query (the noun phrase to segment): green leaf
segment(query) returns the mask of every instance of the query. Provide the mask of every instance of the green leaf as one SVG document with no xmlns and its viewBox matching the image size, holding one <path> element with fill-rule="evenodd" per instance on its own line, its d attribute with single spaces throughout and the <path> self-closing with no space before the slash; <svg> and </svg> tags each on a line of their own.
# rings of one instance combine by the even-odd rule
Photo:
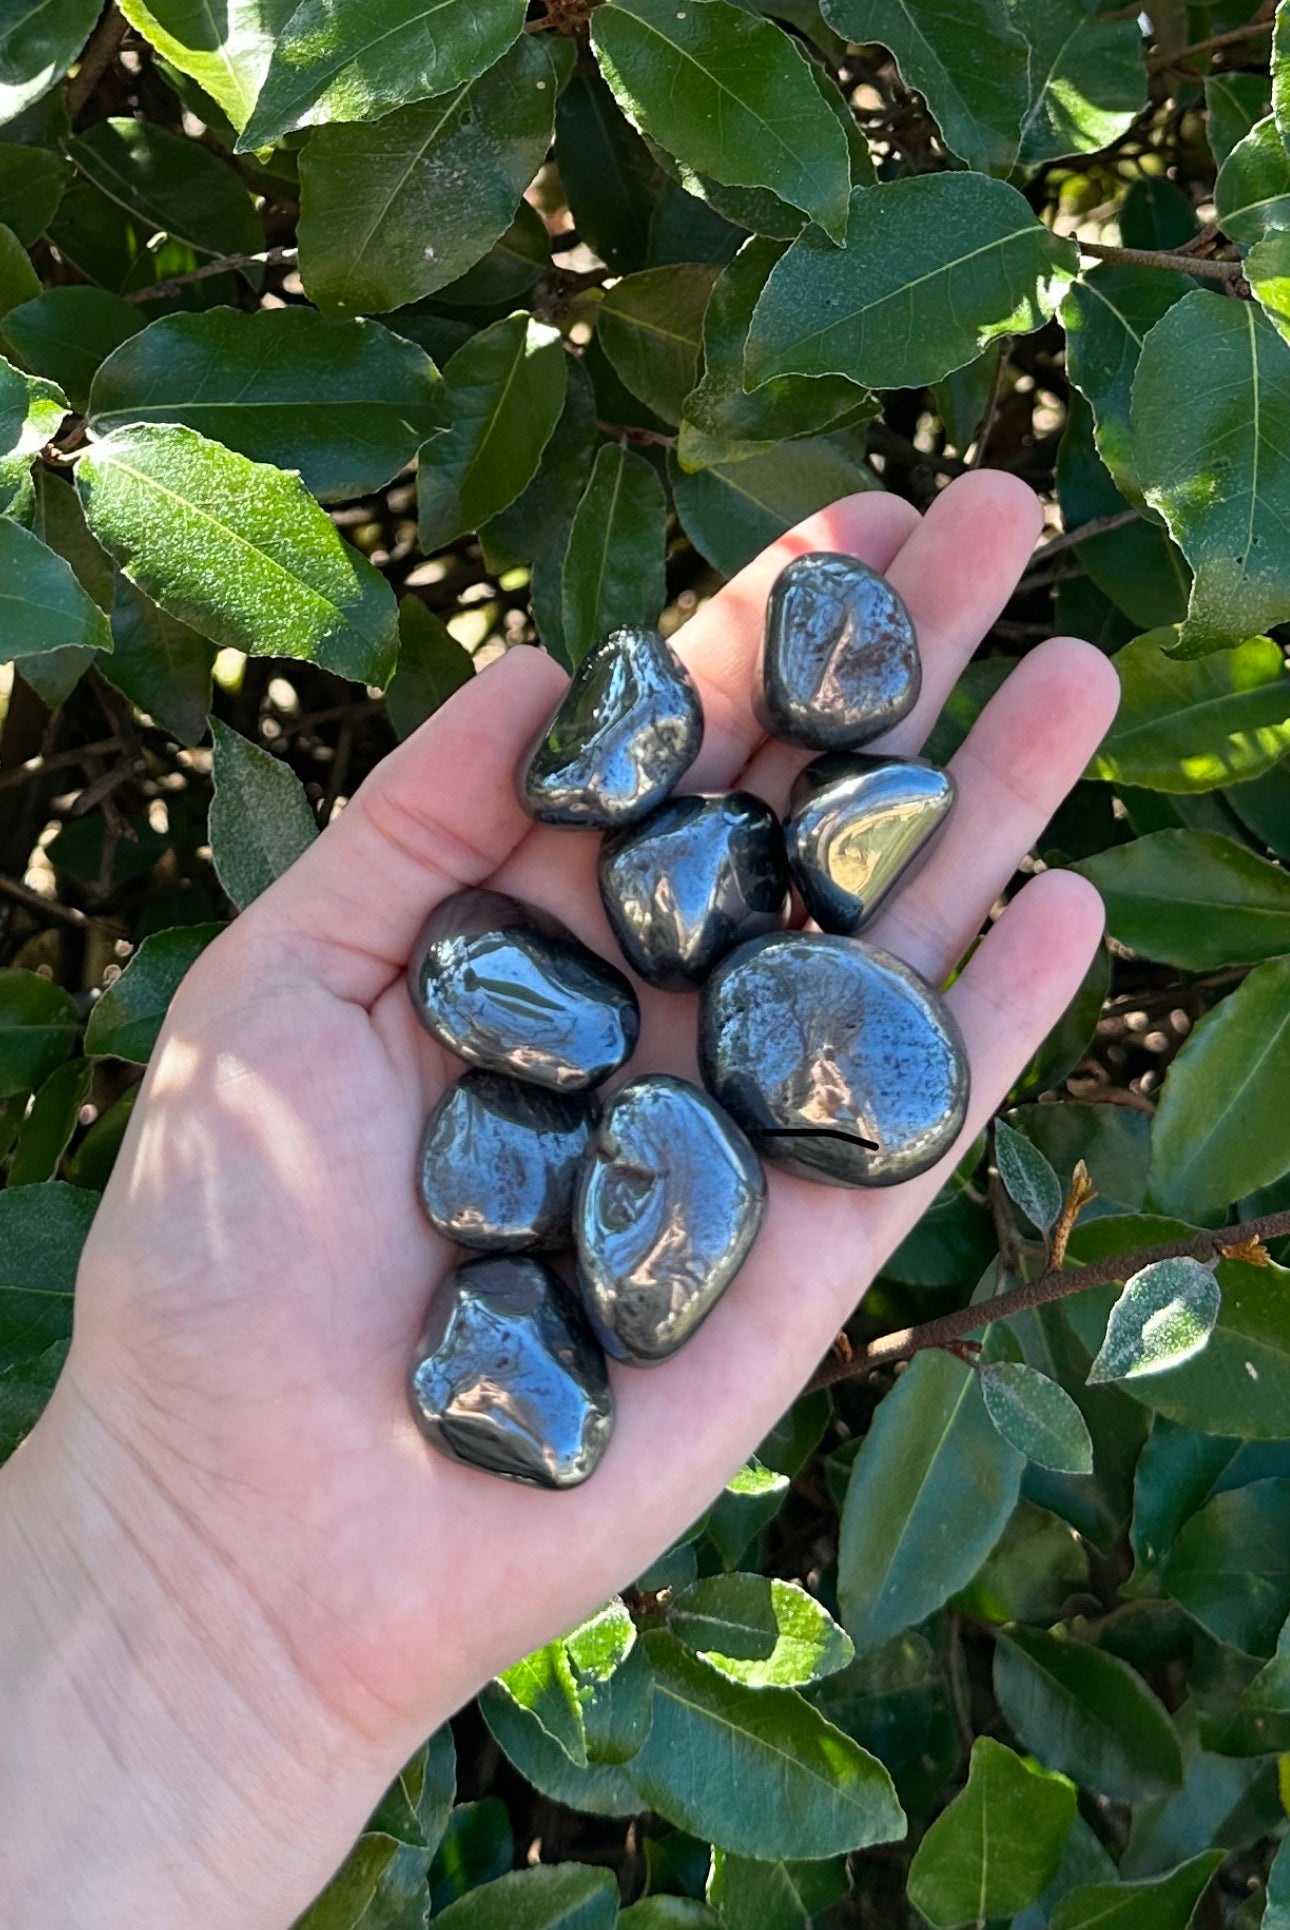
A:
<svg viewBox="0 0 1290 1930">
<path fill-rule="evenodd" d="M 1290 684 L 1281 647 L 1262 636 L 1195 661 L 1168 655 L 1177 632 L 1166 628 L 1139 637 L 1115 654 L 1114 663 L 1121 680 L 1120 711 L 1088 770 L 1091 777 L 1172 793 L 1200 792 L 1258 777 L 1290 752 Z"/>
<path fill-rule="evenodd" d="M 524 19 L 524 0 L 384 0 L 357 6 L 342 0 L 302 0 L 277 37 L 264 83 L 238 146 L 242 150 L 269 147 L 294 129 L 338 122 L 370 122 L 405 104 L 449 94 L 493 65 L 519 37 Z"/>
<path fill-rule="evenodd" d="M 144 314 L 110 292 L 90 287 L 69 286 L 50 288 L 35 299 L 11 308 L 3 318 L 3 335 L 29 370 L 56 383 L 79 412 L 86 411 L 91 380 L 105 357 L 144 326 Z"/>
<path fill-rule="evenodd" d="M 1208 74 L 1205 79 L 1206 133 L 1216 166 L 1220 168 L 1232 150 L 1270 111 L 1270 78 L 1264 74 L 1233 71 Z"/>
<path fill-rule="evenodd" d="M 504 556 L 506 563 L 542 561 L 555 564 L 558 579 L 571 523 L 592 467 L 598 442 L 596 403 L 593 383 L 582 360 L 569 359 L 564 407 L 532 480 L 517 498 L 486 525 L 480 536 L 488 557 Z"/>
<path fill-rule="evenodd" d="M 1105 1338 L 1088 1374 L 1089 1385 L 1126 1380 L 1170 1371 L 1205 1349 L 1219 1314 L 1222 1297 L 1212 1269 L 1191 1258 L 1181 1257 L 1148 1265 L 1129 1279 L 1110 1313 Z"/>
<path fill-rule="evenodd" d="M 764 187 L 812 217 L 840 243 L 845 230 L 850 177 L 847 138 L 812 81 L 809 65 L 793 40 L 774 25 L 722 0 L 700 0 L 679 11 L 669 0 L 613 0 L 592 17 L 592 38 L 605 78 L 631 121 L 691 168 L 733 186 Z"/>
<path fill-rule="evenodd" d="M 89 403 L 91 433 L 101 437 L 128 423 L 180 423 L 258 462 L 298 471 L 307 490 L 324 501 L 347 500 L 377 491 L 445 424 L 441 379 L 425 352 L 372 321 L 328 321 L 305 306 L 246 313 L 224 308 L 163 317 L 109 356 L 95 377 Z"/>
<path fill-rule="evenodd" d="M 1090 1474 L 1093 1470 L 1093 1447 L 1088 1427 L 1077 1405 L 1057 1382 L 1022 1362 L 1001 1361 L 985 1363 L 980 1370 L 984 1403 L 989 1417 L 1003 1438 L 1030 1461 L 1053 1471 L 1075 1474 Z"/>
<path fill-rule="evenodd" d="M 558 87 L 568 68 L 567 44 L 549 35 L 526 35 L 488 71 L 462 80 L 440 98 L 401 109 L 374 124 L 336 125 L 313 136 L 301 155 L 300 271 L 307 294 L 327 313 L 384 312 L 446 288 L 480 260 L 513 223 L 520 197 L 539 169 L 550 145 Z"/>
<path fill-rule="evenodd" d="M 1290 881 L 1285 872 L 1229 838 L 1210 832 L 1164 829 L 1084 860 L 1075 867 L 1095 885 L 1106 902 L 1109 929 L 1116 940 L 1140 955 L 1198 971 L 1274 957 L 1290 950 Z M 1251 1189 L 1242 1185 L 1231 1198 Z"/>
<path fill-rule="evenodd" d="M 55 216 L 71 176 L 71 168 L 62 156 L 43 148 L 0 144 L 0 222 L 9 227 L 24 246 L 30 247 L 39 239 Z"/>
<path fill-rule="evenodd" d="M 1010 1917 L 1035 1901 L 1055 1871 L 1076 1814 L 1076 1789 L 1067 1778 L 1030 1765 L 996 1740 L 980 1736 L 972 1746 L 967 1784 L 926 1831 L 909 1869 L 908 1898 L 937 1930 Z"/>
<path fill-rule="evenodd" d="M 1008 1194 L 1041 1233 L 1049 1233 L 1060 1215 L 1064 1201 L 1061 1182 L 1045 1156 L 1030 1140 L 999 1119 L 995 1125 L 994 1149 L 999 1175 Z"/>
<path fill-rule="evenodd" d="M 384 684 L 392 670 L 397 640 L 396 606 L 390 587 L 365 558 L 342 541 L 334 525 L 294 476 L 248 459 L 179 425 L 149 424 L 123 428 L 93 444 L 78 466 L 77 481 L 90 530 L 153 602 L 212 641 L 256 654 L 309 659 L 356 681 Z"/>
<path fill-rule="evenodd" d="M 563 1641 L 555 1641 L 525 1657 L 497 1676 L 498 1685 L 518 1706 L 529 1712 L 576 1766 L 587 1765 L 585 1728 L 571 1666 Z"/>
<path fill-rule="evenodd" d="M 89 181 L 151 229 L 164 231 L 203 253 L 217 256 L 254 253 L 265 248 L 263 230 L 253 200 L 233 169 L 203 145 L 151 123 L 132 119 L 112 119 L 99 122 L 69 142 L 68 152 Z"/>
<path fill-rule="evenodd" d="M 1218 1494 L 1185 1523 L 1164 1566 L 1162 1582 L 1170 1595 L 1218 1640 L 1254 1655 L 1271 1655 L 1290 1608 L 1290 1480 L 1271 1478 Z"/>
<path fill-rule="evenodd" d="M 819 1680 L 847 1666 L 854 1654 L 853 1645 L 822 1605 L 796 1583 L 750 1574 L 727 1574 L 698 1580 L 674 1596 L 668 1610 L 668 1626 L 680 1642 L 717 1672 L 752 1687 L 795 1687 Z"/>
<path fill-rule="evenodd" d="M 669 474 L 678 517 L 691 544 L 725 577 L 731 577 L 796 523 L 848 495 L 881 486 L 859 451 L 826 436 L 780 444 L 760 456 L 715 465 L 688 475 L 670 457 Z"/>
<path fill-rule="evenodd" d="M 66 1163 L 66 1178 L 75 1187 L 98 1193 L 105 1187 L 141 1089 L 140 1083 L 131 1086 L 91 1125 Z"/>
<path fill-rule="evenodd" d="M 1020 1743 L 1043 1763 L 1114 1801 L 1132 1802 L 1182 1783 L 1182 1762 L 1178 1740 L 1167 1713 L 1135 1671 L 1110 1654 L 1075 1641 L 1019 1627 L 999 1636 L 995 1651 L 994 1689 L 1002 1714 Z"/>
<path fill-rule="evenodd" d="M 623 1912 L 618 1921 L 621 1930 L 720 1930 L 720 1921 L 704 1903 L 688 1898 L 666 1895 L 655 1895 L 645 1899 Z"/>
<path fill-rule="evenodd" d="M 93 30 L 100 13 L 99 0 L 62 0 L 52 9 L 41 0 L 9 0 L 0 16 L 0 124 L 8 123 L 43 96 L 68 71 Z"/>
<path fill-rule="evenodd" d="M 1208 1850 L 1164 1876 L 1136 1882 L 1084 1886 L 1071 1892 L 1058 1906 L 1052 1918 L 1051 1930 L 1188 1930 L 1201 1899 L 1223 1859 L 1222 1850 Z"/>
<path fill-rule="evenodd" d="M 447 1930 L 612 1930 L 618 1919 L 618 1887 L 611 1872 L 574 1863 L 568 1863 L 511 1873 L 471 1891 L 435 1917 L 435 1925 Z"/>
<path fill-rule="evenodd" d="M 239 132 L 247 121 L 269 65 L 274 43 L 294 11 L 295 0 L 223 0 L 215 12 L 206 0 L 123 0 L 121 11 L 138 32 L 180 73 L 193 79 L 217 104 Z"/>
<path fill-rule="evenodd" d="M 1284 1838 L 1269 1871 L 1267 1882 L 1266 1905 L 1261 1930 L 1290 1930 L 1290 1848 Z"/>
<path fill-rule="evenodd" d="M 1161 317 L 1194 286 L 1184 276 L 1118 263 L 1100 263 L 1072 283 L 1061 304 L 1060 318 L 1066 333 L 1068 374 L 1093 408 L 1097 449 L 1118 488 L 1132 501 L 1142 501 L 1131 426 L 1132 385 L 1145 336 Z"/>
<path fill-rule="evenodd" d="M 515 1866 L 515 1838 L 505 1804 L 494 1796 L 477 1801 L 457 1804 L 449 1816 L 447 1826 L 429 1872 L 431 1912 L 436 1916 L 466 1893 L 503 1876 Z"/>
<path fill-rule="evenodd" d="M 1011 23 L 1003 0 L 894 0 L 822 0 L 826 21 L 847 39 L 858 44 L 880 43 L 892 52 L 905 83 L 923 94 L 948 147 L 971 167 L 1007 174 L 1017 154 L 1022 119 L 1028 102 L 1028 48 Z"/>
<path fill-rule="evenodd" d="M 667 178 L 638 133 L 623 115 L 595 65 L 590 60 L 578 68 L 561 95 L 556 116 L 556 157 L 562 185 L 577 232 L 615 274 L 628 274 L 646 267 L 649 260 L 651 217 Z"/>
<path fill-rule="evenodd" d="M 67 412 L 67 400 L 55 383 L 24 374 L 0 357 L 0 514 L 12 511 L 28 486 L 32 461 L 42 447 L 56 435 Z"/>
<path fill-rule="evenodd" d="M 111 1056 L 141 1064 L 149 1059 L 170 1003 L 193 962 L 222 929 L 219 924 L 207 923 L 179 927 L 147 935 L 118 978 L 108 986 L 92 1010 L 86 1030 L 85 1050 L 93 1056 Z"/>
<path fill-rule="evenodd" d="M 845 1859 L 810 1861 L 763 1860 L 737 1856 L 716 1848 L 713 1853 L 707 1893 L 728 1930 L 811 1930 L 812 1921 L 846 1896 L 850 1888 Z"/>
<path fill-rule="evenodd" d="M 841 1522 L 838 1562 L 838 1586 L 842 1622 L 862 1656 L 925 1618 L 970 1580 L 1001 1534 L 1017 1498 L 1024 1460 L 997 1432 L 986 1413 L 977 1372 L 946 1352 L 919 1353 L 880 1405 L 853 1465 Z"/>
<path fill-rule="evenodd" d="M 239 735 L 217 718 L 211 718 L 213 794 L 209 816 L 209 839 L 215 872 L 228 897 L 241 911 L 266 889 L 310 846 L 317 834 L 316 820 L 299 779 L 287 764 Z"/>
<path fill-rule="evenodd" d="M 1117 141 L 1146 105 L 1147 93 L 1140 27 L 1135 19 L 1106 19 L 1090 13 L 1080 0 L 1008 0 L 1012 24 L 1024 35 L 1029 47 L 1029 100 L 1022 123 L 1018 165 L 1031 168 L 1061 157 L 1094 153 Z"/>
<path fill-rule="evenodd" d="M 678 423 L 685 399 L 697 378 L 704 313 L 719 270 L 712 264 L 692 264 L 651 269 L 622 278 L 605 296 L 597 312 L 596 330 L 608 359 L 627 388 L 668 424 Z M 717 0 L 700 0 L 700 4 L 715 4 Z"/>
<path fill-rule="evenodd" d="M 819 1858 L 901 1837 L 906 1822 L 885 1769 L 790 1689 L 754 1689 L 728 1680 L 692 1657 L 669 1635 L 656 1630 L 641 1638 L 655 1675 L 653 1723 L 648 1738 L 628 1770 L 645 1803 L 676 1825 L 737 1854 Z"/>
<path fill-rule="evenodd" d="M 0 662 L 70 647 L 111 650 L 112 645 L 106 617 L 80 585 L 67 562 L 25 529 L 5 516 L 0 519 Z"/>
<path fill-rule="evenodd" d="M 440 620 L 417 595 L 407 594 L 399 604 L 400 651 L 395 674 L 385 693 L 386 707 L 398 738 L 404 739 L 475 675 L 473 661 Z"/>
<path fill-rule="evenodd" d="M 531 481 L 561 412 L 566 386 L 566 357 L 559 332 L 519 312 L 474 335 L 448 362 L 444 374 L 449 431 L 432 439 L 420 453 L 418 485 L 421 545 L 428 553 L 443 548 L 467 530 L 475 530 L 511 503 Z"/>
<path fill-rule="evenodd" d="M 790 1484 L 786 1477 L 753 1456 L 728 1482 L 701 1525 L 728 1569 L 735 1569 L 751 1544 L 774 1519 L 787 1500 Z"/>
<path fill-rule="evenodd" d="M 622 1767 L 637 1752 L 651 1722 L 651 1675 L 640 1647 L 606 1684 L 597 1686 L 582 1706 L 588 1753 L 587 1767 L 577 1767 L 534 1717 L 492 1683 L 481 1692 L 478 1704 L 493 1738 L 522 1775 L 549 1800 L 586 1813 L 612 1817 L 628 1817 L 640 1811 L 640 1799 Z"/>
<path fill-rule="evenodd" d="M 528 200 L 521 200 L 509 225 L 484 256 L 455 281 L 438 291 L 438 305 L 466 310 L 487 309 L 491 311 L 521 305 L 542 277 L 552 270 L 552 238 L 541 215 Z M 547 43 L 547 53 L 556 59 L 569 43 L 557 40 Z M 557 61 L 557 77 L 567 69 L 568 57 Z"/>
<path fill-rule="evenodd" d="M 746 381 L 753 389 L 777 376 L 841 374 L 873 388 L 922 387 L 975 358 L 995 336 L 1036 331 L 1051 315 L 1078 259 L 1075 248 L 1040 224 L 1017 189 L 982 175 L 948 172 L 911 177 L 854 192 L 844 249 L 836 249 L 810 229 L 794 243 L 772 271 L 755 311 L 747 350 Z M 908 319 L 916 311 L 919 325 L 911 330 Z"/>
<path fill-rule="evenodd" d="M 53 1180 L 78 1122 L 79 1110 L 88 1098 L 94 1070 L 85 1059 L 74 1059 L 58 1067 L 43 1084 L 22 1127 L 14 1149 L 7 1182 L 11 1188 Z"/>
<path fill-rule="evenodd" d="M 1290 1116 L 1283 1100 L 1290 1073 L 1290 957 L 1258 966 L 1232 993 L 1199 1021 L 1171 1065 L 1153 1125 L 1150 1188 L 1155 1203 L 1165 1210 L 1195 1214 L 1222 1207 L 1290 1170 Z"/>
<path fill-rule="evenodd" d="M 194 746 L 204 737 L 210 705 L 215 646 L 193 629 L 166 613 L 124 576 L 118 575 L 110 622 L 113 650 L 100 666 L 101 673 L 133 703 L 186 745 Z"/>
<path fill-rule="evenodd" d="M 1214 195 L 1217 216 L 1225 233 L 1235 241 L 1248 247 L 1290 224 L 1290 156 L 1270 115 L 1253 126 L 1233 147 L 1219 169 Z"/>
<path fill-rule="evenodd" d="M 564 649 L 575 665 L 603 635 L 622 624 L 655 622 L 665 602 L 666 499 L 656 473 L 644 457 L 617 443 L 602 446 L 570 527 L 562 577 L 562 620 Z"/>
<path fill-rule="evenodd" d="M 98 1195 L 57 1181 L 36 1185 L 8 1187 L 0 1194 L 0 1373 L 33 1363 L 57 1342 L 65 1342 L 71 1331 L 73 1294 L 80 1255 L 98 1204 Z"/>
<path fill-rule="evenodd" d="M 41 293 L 41 285 L 25 248 L 11 228 L 0 223 L 0 320 L 18 305 L 33 299 Z"/>
</svg>

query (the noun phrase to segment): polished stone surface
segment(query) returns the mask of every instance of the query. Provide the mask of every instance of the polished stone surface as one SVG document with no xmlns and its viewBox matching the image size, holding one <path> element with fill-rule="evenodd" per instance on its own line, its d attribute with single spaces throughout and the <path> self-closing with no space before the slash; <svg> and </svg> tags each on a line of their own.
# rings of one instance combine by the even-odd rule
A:
<svg viewBox="0 0 1290 1930">
<path fill-rule="evenodd" d="M 806 1178 L 853 1186 L 886 1186 L 908 1179 L 934 1164 L 953 1145 L 964 1120 L 968 1095 L 968 1063 L 957 1027 L 943 1000 L 906 965 L 860 940 L 829 934 L 789 932 L 749 941 L 719 966 L 700 998 L 699 1056 L 705 1085 L 746 1131 L 760 1155 Z"/>
<path fill-rule="evenodd" d="M 591 1093 L 552 1091 L 475 1067 L 447 1088 L 431 1113 L 423 1137 L 418 1171 L 420 1198 L 431 1223 L 450 1240 L 468 1247 L 497 1252 L 567 1247 L 572 1243 L 571 1218 L 578 1166 L 598 1115 L 598 1104 Z"/>
<path fill-rule="evenodd" d="M 768 598 L 764 650 L 755 707 L 766 731 L 782 741 L 816 751 L 854 749 L 893 727 L 914 707 L 921 685 L 921 666 L 912 622 L 902 600 L 886 580 L 853 557 L 822 551 L 797 558 L 779 574 Z"/>
<path fill-rule="evenodd" d="M 617 941 L 633 971 L 650 983 L 666 990 L 687 991 L 703 983 L 718 961 L 740 941 L 774 929 L 783 922 L 788 890 L 788 875 L 780 826 L 769 806 L 749 792 L 712 795 L 675 795 L 642 820 L 604 838 L 597 868 L 601 898 Z"/>
<path fill-rule="evenodd" d="M 596 1469 L 611 1436 L 614 1409 L 604 1359 L 573 1296 L 548 1266 L 528 1257 L 489 1255 L 470 1260 L 445 1277 L 434 1296 L 411 1371 L 410 1394 L 414 1418 L 426 1438 L 451 1460 L 531 1485 L 550 1488 L 576 1487 Z"/>
<path fill-rule="evenodd" d="M 700 695 L 679 659 L 659 633 L 643 626 L 611 631 L 577 666 L 567 691 L 522 771 L 520 791 L 525 808 L 540 821 L 550 824 L 608 829 L 641 817 L 673 790 L 698 753 L 704 732 Z"/>
<path fill-rule="evenodd" d="M 578 941 L 560 921 L 501 893 L 474 888 L 453 895 L 438 906 L 422 928 L 409 961 L 409 988 L 421 1022 L 440 1043 L 468 1062 L 559 1091 L 577 1091 L 600 1083 L 628 1059 L 639 1034 L 639 1007 L 627 977 Z"/>
<path fill-rule="evenodd" d="M 792 874 L 810 915 L 825 931 L 855 933 L 873 917 L 888 894 L 926 857 L 952 810 L 956 789 L 950 773 L 918 759 L 888 757 L 856 752 L 832 752 L 821 757 L 802 770 L 794 785 L 783 833 Z"/>
<path fill-rule="evenodd" d="M 707 1095 L 685 1080 L 653 1073 L 622 1086 L 607 1103 L 583 1166 L 574 1211 L 579 1287 L 593 1328 L 610 1355 L 635 1365 L 653 1365 L 674 1353 L 704 1320 L 739 1271 L 759 1231 L 765 1209 L 765 1179 L 759 1161 L 743 1133 Z"/>
</svg>

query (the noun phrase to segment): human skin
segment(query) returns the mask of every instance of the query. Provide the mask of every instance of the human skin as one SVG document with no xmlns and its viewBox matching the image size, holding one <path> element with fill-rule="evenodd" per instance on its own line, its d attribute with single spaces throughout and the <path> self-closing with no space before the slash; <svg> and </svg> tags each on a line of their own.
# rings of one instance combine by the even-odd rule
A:
<svg viewBox="0 0 1290 1930">
<path fill-rule="evenodd" d="M 881 1193 L 824 1188 L 771 1170 L 768 1218 L 755 1251 L 724 1301 L 683 1352 L 650 1374 L 614 1368 L 618 1427 L 601 1469 L 576 1492 L 536 1492 L 452 1464 L 429 1451 L 408 1417 L 405 1374 L 426 1304 L 453 1254 L 420 1215 L 411 1178 L 425 1112 L 460 1068 L 418 1028 L 402 976 L 426 911 L 453 890 L 486 882 L 556 912 L 596 951 L 615 956 L 595 885 L 595 835 L 532 826 L 515 800 L 514 769 L 563 689 L 564 673 L 540 651 L 517 648 L 474 680 L 383 763 L 306 854 L 205 952 L 175 997 L 81 1264 L 71 1356 L 44 1418 L 0 1475 L 0 1858 L 9 1930 L 285 1930 L 341 1861 L 382 1790 L 421 1740 L 498 1670 L 580 1619 L 638 1574 L 700 1512 L 790 1403 L 890 1252 L 919 1217 L 954 1162 Z M 889 575 L 911 608 L 924 660 L 920 705 L 881 748 L 914 751 L 1026 565 L 1041 524 L 1038 501 L 1015 478 L 983 471 L 950 484 L 925 516 L 878 491 L 842 501 L 783 538 L 692 619 L 678 643 L 703 692 L 708 734 L 687 788 L 751 788 L 781 808 L 802 755 L 762 740 L 749 703 L 766 590 L 785 561 L 809 549 L 848 550 Z M 1119 686 L 1109 663 L 1089 645 L 1061 638 L 1028 654 L 953 759 L 959 805 L 932 858 L 865 936 L 945 981 L 1111 721 Z M 1098 897 L 1075 875 L 1048 871 L 1026 884 L 948 991 L 972 1060 L 973 1096 L 963 1144 L 979 1131 L 1078 987 L 1102 927 Z M 693 1073 L 695 999 L 641 988 L 642 1039 L 630 1069 Z"/>
</svg>

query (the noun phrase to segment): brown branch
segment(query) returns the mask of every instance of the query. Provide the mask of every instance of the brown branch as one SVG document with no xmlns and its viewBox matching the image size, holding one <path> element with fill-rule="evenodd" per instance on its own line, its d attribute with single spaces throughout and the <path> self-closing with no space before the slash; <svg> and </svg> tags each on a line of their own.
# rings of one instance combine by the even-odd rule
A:
<svg viewBox="0 0 1290 1930">
<path fill-rule="evenodd" d="M 1193 57 L 1225 48 L 1272 31 L 1274 23 L 1272 17 L 1253 21 L 1242 27 L 1213 35 L 1172 52 L 1153 56 L 1147 60 L 1147 71 L 1151 73 L 1162 72 L 1186 62 Z"/>
<path fill-rule="evenodd" d="M 949 1348 L 983 1327 L 1090 1289 L 1124 1280 L 1147 1266 L 1172 1258 L 1189 1257 L 1208 1262 L 1247 1242 L 1290 1236 L 1290 1210 L 1223 1227 L 1072 1269 L 1049 1269 L 1035 1279 L 988 1301 L 975 1303 L 920 1325 L 887 1333 L 853 1352 L 849 1360 L 826 1362 L 807 1385 L 808 1392 L 913 1356 L 928 1348 Z"/>
<path fill-rule="evenodd" d="M 1076 243 L 1082 253 L 1104 261 L 1164 270 L 1222 282 L 1230 286 L 1241 279 L 1241 262 L 1200 259 L 1193 255 L 1183 255 L 1176 252 L 1123 247 L 1080 240 Z"/>
<path fill-rule="evenodd" d="M 648 428 L 598 421 L 597 427 L 601 432 L 626 442 L 672 448 L 676 446 L 677 436 L 655 431 Z"/>
<path fill-rule="evenodd" d="M 45 755 L 37 755 L 12 768 L 0 771 L 0 789 L 15 787 L 39 775 L 82 764 L 86 759 L 104 755 L 120 749 L 120 740 L 114 736 L 73 748 Z"/>
<path fill-rule="evenodd" d="M 982 464 L 987 444 L 994 427 L 1001 400 L 1008 359 L 1009 343 L 1006 338 L 999 343 L 998 356 L 985 411 L 983 415 L 974 447 L 967 458 L 967 468 L 978 469 Z"/>
<path fill-rule="evenodd" d="M 52 919 L 80 928 L 95 926 L 118 929 L 113 921 L 93 917 L 74 907 L 66 906 L 39 893 L 18 880 L 0 873 L 0 893 L 22 904 L 47 915 Z"/>
<path fill-rule="evenodd" d="M 168 298 L 190 285 L 225 273 L 256 266 L 295 266 L 298 250 L 294 247 L 275 247 L 257 253 L 233 254 L 213 259 L 192 270 L 177 274 L 163 281 L 126 293 L 123 298 L 127 303 L 138 304 Z"/>
<path fill-rule="evenodd" d="M 1050 557 L 1075 547 L 1083 542 L 1126 526 L 1140 519 L 1142 513 L 1134 507 L 1122 511 L 1092 519 L 1073 530 L 1067 531 L 1051 539 L 1033 553 L 1032 563 L 1036 568 L 1046 564 Z"/>
<path fill-rule="evenodd" d="M 69 119 L 73 124 L 94 93 L 101 79 L 115 61 L 129 31 L 129 24 L 113 5 L 101 20 L 82 53 L 79 66 L 67 85 L 66 102 Z"/>
</svg>

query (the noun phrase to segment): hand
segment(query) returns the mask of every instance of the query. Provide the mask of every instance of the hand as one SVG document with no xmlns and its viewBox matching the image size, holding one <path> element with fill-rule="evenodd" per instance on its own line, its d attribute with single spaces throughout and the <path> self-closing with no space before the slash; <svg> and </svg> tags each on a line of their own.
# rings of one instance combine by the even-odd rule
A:
<svg viewBox="0 0 1290 1930">
<path fill-rule="evenodd" d="M 520 648 L 487 670 L 380 766 L 318 843 L 202 956 L 174 1002 L 83 1262 L 74 1345 L 63 1382 L 6 1490 L 51 1577 L 70 1567 L 58 1521 L 126 1572 L 111 1603 L 118 1623 L 141 1614 L 156 1642 L 118 1654 L 95 1721 L 129 1763 L 133 1670 L 168 1708 L 168 1789 L 209 1755 L 211 1781 L 262 1812 L 282 1786 L 297 1818 L 272 1874 L 249 1875 L 223 1915 L 204 1893 L 193 1924 L 284 1925 L 328 1875 L 384 1784 L 421 1738 L 502 1666 L 569 1626 L 633 1578 L 697 1515 L 793 1399 L 887 1255 L 924 1211 L 951 1164 L 887 1192 L 834 1191 L 771 1170 L 769 1215 L 755 1252 L 721 1306 L 682 1355 L 653 1372 L 614 1371 L 618 1429 L 600 1471 L 575 1493 L 534 1492 L 451 1464 L 428 1449 L 408 1417 L 404 1376 L 427 1301 L 454 1254 L 422 1220 L 411 1178 L 424 1114 L 460 1068 L 416 1024 L 402 975 L 420 921 L 443 895 L 485 881 L 558 913 L 595 951 L 616 956 L 594 887 L 595 836 L 531 826 L 515 801 L 515 768 L 560 693 L 564 676 L 546 655 Z M 1040 526 L 1037 500 L 1014 479 L 983 472 L 950 486 L 923 519 L 897 497 L 865 493 L 813 518 L 758 559 L 684 629 L 679 646 L 703 690 L 708 734 L 686 788 L 750 787 L 781 807 L 800 756 L 761 739 L 748 704 L 767 588 L 789 557 L 815 547 L 851 551 L 890 576 L 911 606 L 924 658 L 924 694 L 890 747 L 914 751 L 1025 566 Z M 954 759 L 960 803 L 936 854 L 873 928 L 874 940 L 944 982 L 1107 727 L 1117 695 L 1114 671 L 1089 645 L 1060 639 L 1024 659 Z M 1076 875 L 1049 872 L 1026 885 L 949 991 L 973 1064 L 968 1139 L 979 1131 L 1077 988 L 1102 926 L 1098 898 Z M 642 1040 L 632 1068 L 693 1072 L 694 1000 L 642 990 Z M 223 1821 L 204 1852 L 216 1864 L 234 1824 Z M 128 1892 L 139 1921 L 169 1921 Z"/>
</svg>

